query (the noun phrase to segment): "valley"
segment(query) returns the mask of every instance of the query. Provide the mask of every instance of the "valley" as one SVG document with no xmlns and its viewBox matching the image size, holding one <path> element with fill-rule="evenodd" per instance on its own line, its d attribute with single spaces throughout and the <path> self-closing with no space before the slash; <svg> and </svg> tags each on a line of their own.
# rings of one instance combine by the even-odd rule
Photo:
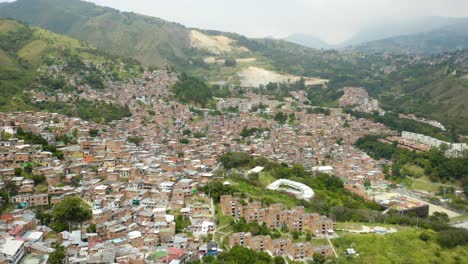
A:
<svg viewBox="0 0 468 264">
<path fill-rule="evenodd" d="M 0 5 L 0 25 L 0 263 L 241 263 L 463 263 L 468 253 L 468 231 L 466 227 L 468 211 L 468 82 L 468 51 L 447 46 L 433 46 L 425 33 L 394 38 L 419 39 L 426 52 L 396 41 L 397 46 L 388 46 L 386 39 L 368 42 L 354 50 L 315 49 L 274 38 L 250 38 L 234 33 L 192 28 L 157 18 L 100 6 L 79 0 L 18 0 Z M 435 32 L 459 32 L 441 18 L 444 31 L 433 25 Z M 447 41 L 463 46 L 464 36 L 457 33 Z"/>
</svg>

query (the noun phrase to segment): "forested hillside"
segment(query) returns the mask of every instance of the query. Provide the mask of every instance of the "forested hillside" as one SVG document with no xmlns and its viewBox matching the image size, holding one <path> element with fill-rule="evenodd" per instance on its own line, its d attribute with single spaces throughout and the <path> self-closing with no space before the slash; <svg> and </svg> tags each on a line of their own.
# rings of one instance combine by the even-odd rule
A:
<svg viewBox="0 0 468 264">
<path fill-rule="evenodd" d="M 123 81 L 141 74 L 142 68 L 136 61 L 121 58 L 104 53 L 80 41 L 56 34 L 39 28 L 33 27 L 11 20 L 0 20 L 0 111 L 15 111 L 36 110 L 53 111 L 100 122 L 113 120 L 131 115 L 127 107 L 96 101 L 90 101 L 86 99 L 66 99 L 66 94 L 73 91 L 78 93 L 78 87 L 86 87 L 97 90 L 103 90 L 108 81 Z"/>
<path fill-rule="evenodd" d="M 410 53 L 429 54 L 445 52 L 459 50 L 468 48 L 468 19 L 465 19 L 456 23 L 439 28 L 426 32 L 408 35 L 397 36 L 369 42 L 351 48 L 355 51 L 373 53 Z"/>
<path fill-rule="evenodd" d="M 143 16 L 131 13 L 127 13 L 77 0 L 21 0 L 10 4 L 0 10 L 0 17 L 9 17 L 48 29 L 57 33 L 68 35 L 88 42 L 97 47 L 112 53 L 135 58 L 147 65 L 163 65 L 166 59 L 175 64 L 186 63 L 186 53 L 189 46 L 187 28 L 155 18 Z"/>
</svg>

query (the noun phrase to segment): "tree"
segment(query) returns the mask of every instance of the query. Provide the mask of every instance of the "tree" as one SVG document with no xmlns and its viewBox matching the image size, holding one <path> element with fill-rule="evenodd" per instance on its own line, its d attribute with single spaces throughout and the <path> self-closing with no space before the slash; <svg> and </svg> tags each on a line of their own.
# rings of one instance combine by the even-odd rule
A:
<svg viewBox="0 0 468 264">
<path fill-rule="evenodd" d="M 443 223 L 447 223 L 449 222 L 449 218 L 447 214 L 442 212 L 434 212 L 433 215 L 430 216 L 429 219 L 432 222 Z"/>
<path fill-rule="evenodd" d="M 437 240 L 440 245 L 444 247 L 451 248 L 461 245 L 462 246 L 467 244 L 468 242 L 468 230 L 461 228 L 450 228 L 450 229 L 439 231 L 437 235 Z"/>
<path fill-rule="evenodd" d="M 250 154 L 243 152 L 232 152 L 224 154 L 220 158 L 220 162 L 223 164 L 224 168 L 229 169 L 241 167 L 248 165 L 251 160 L 251 158 Z"/>
<path fill-rule="evenodd" d="M 218 260 L 222 263 L 233 263 L 242 264 L 263 263 L 271 263 L 273 258 L 265 252 L 257 252 L 251 249 L 245 247 L 239 246 L 234 246 L 230 251 L 221 253 L 218 257 Z"/>
<path fill-rule="evenodd" d="M 185 218 L 181 215 L 178 215 L 176 218 L 176 233 L 180 233 L 184 232 L 186 228 L 190 225 L 190 220 Z"/>
<path fill-rule="evenodd" d="M 426 232 L 422 232 L 419 236 L 420 239 L 425 242 L 429 241 L 431 238 L 430 234 L 429 234 Z"/>
<path fill-rule="evenodd" d="M 17 176 L 21 176 L 23 171 L 21 168 L 14 168 L 14 175 Z"/>
<path fill-rule="evenodd" d="M 184 129 L 183 131 L 183 135 L 186 136 L 192 135 L 191 134 L 191 130 L 189 129 Z"/>
<path fill-rule="evenodd" d="M 65 248 L 62 246 L 57 246 L 54 251 L 49 256 L 48 263 L 53 264 L 60 264 L 65 263 L 65 259 L 66 255 Z"/>
<path fill-rule="evenodd" d="M 281 256 L 275 256 L 273 259 L 274 264 L 286 264 L 286 263 L 283 257 Z"/>
<path fill-rule="evenodd" d="M 300 234 L 300 232 L 296 230 L 295 229 L 292 233 L 293 239 L 296 240 L 299 238 Z"/>
<path fill-rule="evenodd" d="M 234 190 L 231 186 L 227 186 L 225 185 L 220 181 L 211 181 L 201 188 L 201 191 L 205 193 L 210 195 L 213 199 L 214 201 L 219 202 L 221 194 L 222 195 L 233 194 Z"/>
<path fill-rule="evenodd" d="M 225 66 L 228 67 L 235 67 L 237 64 L 236 60 L 233 58 L 226 58 L 225 61 Z"/>
<path fill-rule="evenodd" d="M 276 121 L 281 124 L 283 124 L 287 121 L 288 117 L 287 115 L 282 112 L 279 112 L 275 114 L 274 119 Z"/>
<path fill-rule="evenodd" d="M 37 207 L 35 213 L 35 218 L 39 220 L 41 225 L 49 226 L 50 222 L 52 218 L 52 215 L 48 212 L 44 212 L 43 208 Z"/>
<path fill-rule="evenodd" d="M 365 179 L 364 184 L 364 185 L 366 188 L 370 188 L 371 187 L 371 183 L 369 179 Z"/>
<path fill-rule="evenodd" d="M 90 129 L 89 132 L 89 136 L 92 137 L 97 137 L 99 134 L 99 130 L 97 129 Z"/>
<path fill-rule="evenodd" d="M 192 77 L 190 77 L 183 73 L 180 78 L 179 82 L 176 83 L 173 88 L 176 98 L 183 102 L 192 102 L 201 105 L 203 108 L 212 98 L 212 92 L 210 88 L 202 80 Z"/>
<path fill-rule="evenodd" d="M 314 253 L 313 258 L 313 263 L 316 264 L 322 264 L 326 262 L 326 260 L 325 256 L 320 253 Z"/>
<path fill-rule="evenodd" d="M 92 216 L 92 212 L 89 205 L 84 202 L 81 198 L 74 196 L 69 196 L 71 197 L 66 197 L 63 201 L 56 205 L 55 205 L 53 209 L 54 213 L 54 220 L 58 222 L 68 223 L 69 229 L 71 231 L 72 224 L 81 224 L 86 221 L 91 220 Z"/>
<path fill-rule="evenodd" d="M 137 145 L 138 147 L 141 143 L 141 141 L 142 143 L 144 139 L 142 137 L 134 136 L 130 136 L 132 137 L 127 137 L 127 141 L 130 143 L 133 143 Z"/>
<path fill-rule="evenodd" d="M 32 176 L 32 180 L 33 180 L 35 185 L 38 185 L 46 182 L 46 177 L 43 175 L 34 175 Z"/>
<path fill-rule="evenodd" d="M 86 232 L 91 233 L 96 233 L 96 224 L 92 223 L 91 223 L 86 230 Z"/>
</svg>

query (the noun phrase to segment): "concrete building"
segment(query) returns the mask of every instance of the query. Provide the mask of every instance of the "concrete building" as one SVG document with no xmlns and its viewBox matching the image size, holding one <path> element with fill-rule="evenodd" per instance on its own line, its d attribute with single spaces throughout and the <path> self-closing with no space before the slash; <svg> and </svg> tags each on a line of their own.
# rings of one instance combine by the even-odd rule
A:
<svg viewBox="0 0 468 264">
<path fill-rule="evenodd" d="M 0 255 L 2 255 L 8 262 L 8 264 L 16 264 L 20 262 L 23 257 L 25 253 L 24 242 L 20 240 L 10 239 L 3 239 L 1 240 L 0 241 Z"/>
</svg>

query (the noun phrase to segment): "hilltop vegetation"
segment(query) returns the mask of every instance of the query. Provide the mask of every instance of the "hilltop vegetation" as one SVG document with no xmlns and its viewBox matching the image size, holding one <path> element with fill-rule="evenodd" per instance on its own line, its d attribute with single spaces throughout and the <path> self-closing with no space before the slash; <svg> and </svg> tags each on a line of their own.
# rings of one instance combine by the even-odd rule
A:
<svg viewBox="0 0 468 264">
<path fill-rule="evenodd" d="M 179 82 L 175 83 L 174 90 L 176 98 L 186 103 L 189 102 L 197 104 L 205 107 L 212 97 L 212 93 L 211 88 L 207 86 L 204 82 L 199 79 L 182 74 Z"/>
<path fill-rule="evenodd" d="M 160 19 L 124 12 L 120 12 L 114 9 L 98 6 L 91 3 L 75 0 L 19 0 L 1 9 L 0 16 L 13 18 L 46 28 L 55 32 L 71 36 L 88 42 L 97 47 L 112 53 L 137 59 L 146 65 L 154 65 L 163 66 L 166 58 L 171 64 L 183 66 L 188 63 L 187 56 L 190 51 L 188 35 L 189 30 L 181 25 L 170 23 Z"/>
<path fill-rule="evenodd" d="M 411 113 L 431 119 L 439 120 L 449 128 L 453 134 L 464 133 L 468 133 L 468 104 L 465 103 L 468 101 L 468 80 L 454 76 L 448 76 L 406 91 L 406 96 L 381 96 L 385 103 L 385 109 L 407 113 Z"/>
<path fill-rule="evenodd" d="M 45 98 L 55 98 L 58 93 L 76 92 L 79 84 L 98 90 L 103 90 L 107 81 L 121 81 L 140 75 L 142 68 L 138 63 L 132 60 L 109 55 L 94 48 L 85 43 L 38 28 L 29 26 L 13 20 L 0 20 L 0 111 L 14 111 L 37 110 L 58 112 L 98 122 L 107 122 L 131 115 L 128 107 L 84 99 L 76 100 L 35 100 L 36 92 L 44 93 Z"/>
<path fill-rule="evenodd" d="M 252 57 L 256 60 L 255 65 L 268 69 L 275 69 L 294 74 L 326 78 L 333 75 L 337 72 L 352 68 L 359 64 L 369 70 L 370 66 L 367 60 L 362 58 L 358 55 L 344 55 L 334 51 L 319 51 L 280 40 L 258 39 L 249 39 L 240 35 L 214 31 L 201 30 L 195 35 L 206 34 L 203 39 L 208 39 L 212 36 L 221 36 L 229 38 L 231 42 L 228 48 L 217 47 L 216 51 L 221 49 L 222 53 L 193 44 L 192 30 L 176 23 L 172 23 L 156 18 L 131 13 L 123 12 L 77 0 L 18 0 L 5 6 L 0 9 L 0 17 L 9 17 L 37 25 L 61 34 L 65 34 L 88 42 L 97 47 L 112 53 L 134 58 L 147 65 L 163 66 L 166 60 L 178 69 L 200 76 L 213 71 L 217 71 L 220 67 L 211 67 L 204 59 L 209 56 L 218 55 L 229 60 L 240 58 Z M 227 65 L 224 70 L 235 75 L 239 68 L 234 65 Z M 32 13 L 39 14 L 32 17 Z"/>
</svg>

